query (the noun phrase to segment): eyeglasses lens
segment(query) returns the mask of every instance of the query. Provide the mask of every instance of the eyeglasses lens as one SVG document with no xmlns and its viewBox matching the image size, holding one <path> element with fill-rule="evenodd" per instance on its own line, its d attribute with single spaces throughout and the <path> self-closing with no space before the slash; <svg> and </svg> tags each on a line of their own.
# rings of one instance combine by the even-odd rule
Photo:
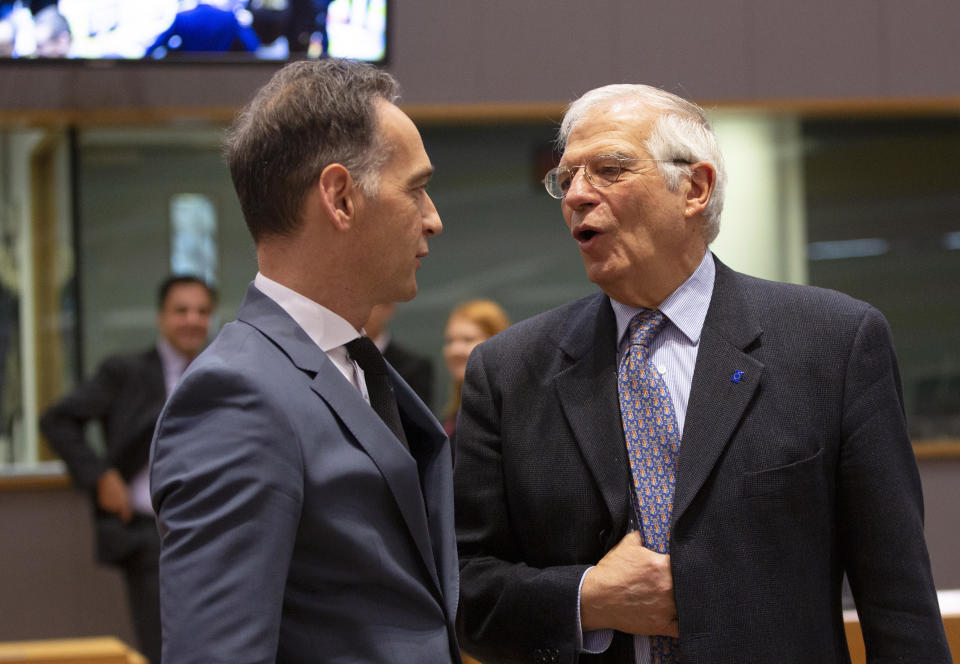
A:
<svg viewBox="0 0 960 664">
<path fill-rule="evenodd" d="M 544 179 L 545 188 L 552 197 L 560 199 L 566 195 L 571 186 L 577 170 L 583 168 L 586 179 L 593 187 L 605 187 L 614 184 L 619 178 L 621 171 L 621 160 L 617 157 L 598 157 L 588 161 L 585 165 L 577 165 L 553 168 Z"/>
</svg>

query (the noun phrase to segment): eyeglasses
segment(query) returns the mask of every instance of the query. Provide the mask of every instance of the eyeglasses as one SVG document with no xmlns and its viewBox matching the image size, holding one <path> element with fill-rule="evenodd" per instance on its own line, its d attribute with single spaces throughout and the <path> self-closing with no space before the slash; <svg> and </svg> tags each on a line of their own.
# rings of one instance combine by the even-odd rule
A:
<svg viewBox="0 0 960 664">
<path fill-rule="evenodd" d="M 640 161 L 665 162 L 672 163 L 691 163 L 684 160 L 668 160 L 648 158 L 636 158 L 613 155 L 600 155 L 588 160 L 585 164 L 556 167 L 550 170 L 543 179 L 543 183 L 549 195 L 557 199 L 563 199 L 569 190 L 578 169 L 583 169 L 584 176 L 593 187 L 601 188 L 609 186 L 617 182 L 623 171 L 632 172 L 625 164 Z"/>
</svg>

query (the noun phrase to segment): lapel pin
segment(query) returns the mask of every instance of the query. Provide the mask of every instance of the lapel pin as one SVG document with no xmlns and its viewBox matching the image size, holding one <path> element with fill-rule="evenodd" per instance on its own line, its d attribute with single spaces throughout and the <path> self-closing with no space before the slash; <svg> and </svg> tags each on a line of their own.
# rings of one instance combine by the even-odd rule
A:
<svg viewBox="0 0 960 664">
<path fill-rule="evenodd" d="M 731 381 L 734 383 L 740 383 L 744 375 L 744 372 L 740 370 L 736 370 L 731 377 Z"/>
</svg>

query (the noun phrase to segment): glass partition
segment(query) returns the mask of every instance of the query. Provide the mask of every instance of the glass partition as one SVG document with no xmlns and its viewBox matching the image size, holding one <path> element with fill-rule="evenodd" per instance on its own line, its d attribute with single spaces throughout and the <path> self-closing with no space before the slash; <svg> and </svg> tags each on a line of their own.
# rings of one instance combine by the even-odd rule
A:
<svg viewBox="0 0 960 664">
<path fill-rule="evenodd" d="M 940 117 L 809 119 L 804 124 L 809 273 L 812 284 L 841 290 L 873 304 L 885 314 L 893 329 L 912 435 L 915 441 L 960 441 L 960 215 L 960 184 L 955 167 L 960 161 L 960 116 Z"/>
<path fill-rule="evenodd" d="M 72 297 L 61 298 L 61 292 L 72 279 L 74 267 L 70 134 L 57 130 L 30 130 L 26 131 L 0 131 L 0 469 L 12 466 L 39 467 L 54 458 L 37 435 L 37 416 L 59 393 L 60 375 L 72 367 L 75 354 L 74 303 Z"/>
<path fill-rule="evenodd" d="M 173 129 L 165 128 L 138 129 L 129 128 L 80 131 L 77 142 L 78 198 L 79 291 L 81 296 L 82 374 L 89 375 L 106 356 L 122 351 L 136 351 L 155 343 L 156 288 L 171 273 L 199 274 L 220 288 L 220 314 L 216 320 L 231 320 L 248 282 L 255 273 L 255 253 L 244 226 L 226 166 L 220 155 L 220 128 Z"/>
<path fill-rule="evenodd" d="M 203 271 L 221 289 L 218 323 L 231 320 L 256 267 L 254 247 L 245 228 L 220 151 L 221 126 L 190 128 L 106 128 L 78 131 L 73 142 L 66 133 L 35 130 L 0 134 L 0 468 L 30 468 L 49 457 L 35 431 L 38 412 L 111 354 L 141 348 L 154 342 L 155 286 L 173 270 Z M 960 154 L 960 116 L 832 117 L 724 109 L 713 115 L 729 165 L 729 192 L 716 253 L 732 267 L 760 276 L 835 288 L 876 305 L 890 321 L 899 353 L 907 408 L 914 442 L 936 442 L 942 450 L 960 441 L 960 184 L 951 168 Z M 554 164 L 554 125 L 546 119 L 533 122 L 421 124 L 425 145 L 438 171 L 429 188 L 445 225 L 418 275 L 420 291 L 415 301 L 400 305 L 390 330 L 397 342 L 434 359 L 436 411 L 442 410 L 447 380 L 441 357 L 444 321 L 452 307 L 468 298 L 489 297 L 501 303 L 516 321 L 593 291 L 555 201 L 544 192 L 539 178 Z"/>
</svg>

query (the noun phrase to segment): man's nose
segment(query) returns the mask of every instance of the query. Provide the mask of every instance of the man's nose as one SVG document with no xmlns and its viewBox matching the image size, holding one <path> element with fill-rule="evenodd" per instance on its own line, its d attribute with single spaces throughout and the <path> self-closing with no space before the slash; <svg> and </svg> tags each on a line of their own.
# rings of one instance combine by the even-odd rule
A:
<svg viewBox="0 0 960 664">
<path fill-rule="evenodd" d="M 423 230 L 425 235 L 432 236 L 442 233 L 443 225 L 438 212 L 430 196 L 426 195 L 427 206 L 424 217 L 423 224 Z"/>
<path fill-rule="evenodd" d="M 201 311 L 187 311 L 187 317 L 188 321 L 192 324 L 203 324 L 208 318 L 208 314 Z"/>
<path fill-rule="evenodd" d="M 596 193 L 596 189 L 587 178 L 584 167 L 579 167 L 572 173 L 569 187 L 563 199 L 564 204 L 576 207 L 580 206 L 584 202 L 589 201 Z"/>
</svg>

